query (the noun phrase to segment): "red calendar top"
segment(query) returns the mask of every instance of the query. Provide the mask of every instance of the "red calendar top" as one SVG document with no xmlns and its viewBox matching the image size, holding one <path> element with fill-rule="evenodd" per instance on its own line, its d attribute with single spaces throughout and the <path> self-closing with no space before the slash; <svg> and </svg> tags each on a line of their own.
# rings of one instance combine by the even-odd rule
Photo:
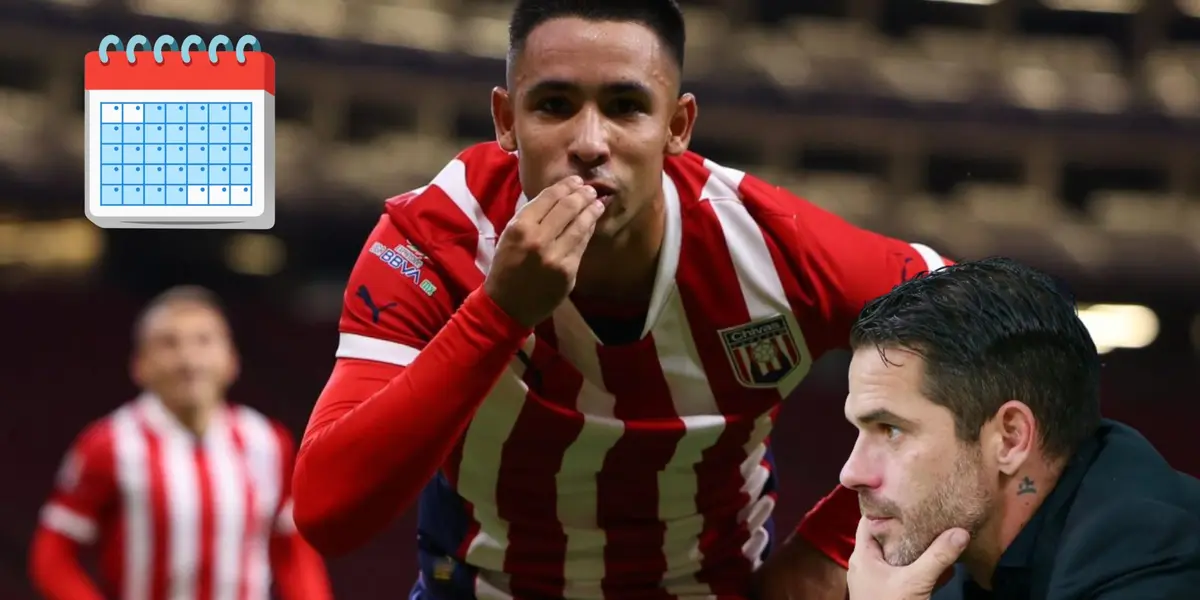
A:
<svg viewBox="0 0 1200 600">
<path fill-rule="evenodd" d="M 84 90 L 263 90 L 270 94 L 275 95 L 275 62 L 271 56 L 262 52 L 245 52 L 244 63 L 239 63 L 235 51 L 218 51 L 216 63 L 210 62 L 208 52 L 195 52 L 189 64 L 183 63 L 179 52 L 163 53 L 164 61 L 156 62 L 152 51 L 134 51 L 136 62 L 131 65 L 124 52 L 110 52 L 108 64 L 101 63 L 99 51 L 92 51 L 85 56 Z"/>
</svg>

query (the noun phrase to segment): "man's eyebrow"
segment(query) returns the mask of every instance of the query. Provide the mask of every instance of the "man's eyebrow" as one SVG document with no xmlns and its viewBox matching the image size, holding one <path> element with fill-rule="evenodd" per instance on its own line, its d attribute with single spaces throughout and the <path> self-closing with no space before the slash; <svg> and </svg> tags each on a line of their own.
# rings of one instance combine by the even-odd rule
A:
<svg viewBox="0 0 1200 600">
<path fill-rule="evenodd" d="M 653 92 L 648 86 L 636 81 L 614 81 L 602 85 L 601 89 L 606 93 L 618 95 L 636 95 L 652 96 Z M 576 91 L 584 87 L 576 83 L 565 80 L 548 79 L 540 81 L 529 88 L 528 93 L 533 94 Z"/>
<path fill-rule="evenodd" d="M 881 423 L 885 423 L 905 427 L 911 427 L 914 423 L 886 409 L 877 409 L 855 416 L 855 422 L 862 425 L 872 425 Z"/>
</svg>

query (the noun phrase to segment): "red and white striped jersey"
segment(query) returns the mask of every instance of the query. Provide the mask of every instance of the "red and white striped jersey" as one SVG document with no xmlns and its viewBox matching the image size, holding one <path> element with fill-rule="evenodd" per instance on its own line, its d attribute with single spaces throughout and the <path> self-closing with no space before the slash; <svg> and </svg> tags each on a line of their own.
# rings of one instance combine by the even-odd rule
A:
<svg viewBox="0 0 1200 600">
<path fill-rule="evenodd" d="M 272 533 L 291 534 L 290 481 L 294 444 L 285 429 L 249 407 L 229 406 L 219 412 L 201 438 L 186 430 L 153 395 L 146 394 L 92 424 L 78 437 L 62 463 L 52 495 L 43 508 L 40 526 L 85 545 L 97 545 L 102 583 L 106 597 L 123 600 L 268 600 L 271 580 L 268 546 Z"/>
<path fill-rule="evenodd" d="M 775 186 L 690 153 L 666 161 L 662 180 L 667 226 L 655 284 L 641 339 L 622 345 L 602 344 L 575 303 L 566 300 L 533 334 L 479 409 L 450 459 L 421 498 L 420 534 L 422 581 L 430 596 L 614 598 L 742 596 L 771 539 L 770 517 L 776 502 L 768 440 L 779 408 L 822 353 L 847 344 L 849 327 L 865 303 L 918 272 L 942 267 L 945 261 L 932 250 L 858 229 Z M 354 267 L 345 298 L 337 357 L 406 365 L 412 362 L 489 270 L 499 234 L 528 199 L 519 187 L 516 156 L 489 142 L 466 149 L 427 186 L 392 199 Z M 446 377 L 470 377 L 470 364 L 461 371 Z"/>
</svg>

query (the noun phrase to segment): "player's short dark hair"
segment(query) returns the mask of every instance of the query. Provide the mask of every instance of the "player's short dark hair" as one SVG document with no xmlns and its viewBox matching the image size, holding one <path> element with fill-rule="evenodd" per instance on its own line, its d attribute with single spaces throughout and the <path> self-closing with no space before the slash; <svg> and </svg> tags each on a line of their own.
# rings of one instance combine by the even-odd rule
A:
<svg viewBox="0 0 1200 600">
<path fill-rule="evenodd" d="M 957 436 L 964 441 L 978 441 L 981 428 L 1009 399 L 1026 403 L 1040 425 L 1042 450 L 1052 458 L 1065 458 L 1098 427 L 1100 418 L 1099 384 L 1101 363 L 1095 344 L 1076 311 L 1075 301 L 1061 282 L 1010 259 L 993 258 L 949 266 L 901 284 L 887 294 L 867 304 L 851 329 L 851 346 L 856 350 L 872 345 L 881 351 L 897 347 L 917 353 L 925 359 L 924 395 L 949 410 L 954 415 Z"/>
<path fill-rule="evenodd" d="M 607 21 L 639 23 L 654 31 L 668 51 L 679 68 L 683 67 L 686 38 L 685 23 L 682 11 L 676 0 L 518 0 L 511 17 L 509 27 L 509 54 L 510 62 L 522 50 L 530 33 L 541 24 L 552 19 L 574 17 L 592 21 Z"/>
<path fill-rule="evenodd" d="M 149 300 L 139 313 L 135 321 L 133 332 L 135 343 L 142 339 L 146 321 L 151 314 L 164 307 L 181 304 L 204 307 L 217 313 L 222 319 L 226 319 L 226 314 L 224 306 L 219 296 L 211 290 L 205 287 L 197 285 L 180 285 L 166 289 Z"/>
</svg>

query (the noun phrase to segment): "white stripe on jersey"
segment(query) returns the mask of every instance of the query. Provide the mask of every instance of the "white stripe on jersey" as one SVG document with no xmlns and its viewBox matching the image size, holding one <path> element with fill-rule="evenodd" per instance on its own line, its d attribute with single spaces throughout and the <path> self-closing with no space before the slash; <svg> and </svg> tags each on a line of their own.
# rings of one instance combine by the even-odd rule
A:
<svg viewBox="0 0 1200 600">
<path fill-rule="evenodd" d="M 915 249 L 925 262 L 929 272 L 932 272 L 945 266 L 946 265 L 940 254 L 931 248 L 923 244 L 915 243 L 911 243 L 910 246 Z"/>
<path fill-rule="evenodd" d="M 81 544 L 91 544 L 97 539 L 98 527 L 93 520 L 63 505 L 51 502 L 47 504 L 40 512 L 40 521 L 44 526 L 61 534 Z"/>
<path fill-rule="evenodd" d="M 143 432 L 135 411 L 135 405 L 128 405 L 118 410 L 112 417 L 117 482 L 122 494 L 122 509 L 125 527 L 124 538 L 123 576 L 124 600 L 148 600 L 150 595 L 153 541 L 155 535 L 149 485 L 148 453 Z"/>
<path fill-rule="evenodd" d="M 431 185 L 435 186 L 442 190 L 477 228 L 479 235 L 476 252 L 476 265 L 483 274 L 489 272 L 497 239 L 496 230 L 467 185 L 465 162 L 456 158 L 449 163 L 434 179 Z"/>
<path fill-rule="evenodd" d="M 419 350 L 410 346 L 386 340 L 350 333 L 340 333 L 339 338 L 339 344 L 334 356 L 339 358 L 362 359 L 402 366 L 408 366 L 419 355 Z"/>
</svg>

